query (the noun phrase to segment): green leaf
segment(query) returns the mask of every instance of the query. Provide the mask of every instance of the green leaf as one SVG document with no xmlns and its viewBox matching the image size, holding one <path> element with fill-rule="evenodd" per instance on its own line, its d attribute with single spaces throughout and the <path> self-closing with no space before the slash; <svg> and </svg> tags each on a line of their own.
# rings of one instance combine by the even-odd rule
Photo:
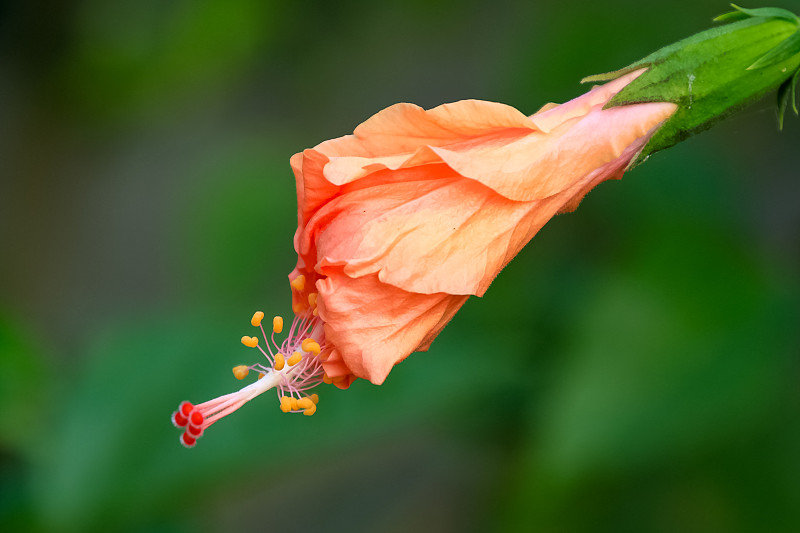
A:
<svg viewBox="0 0 800 533">
<path fill-rule="evenodd" d="M 800 68 L 795 73 L 792 79 L 791 96 L 791 101 L 793 110 L 796 115 L 800 114 L 798 110 L 798 106 L 797 101 L 798 97 L 798 93 L 797 89 L 800 78 Z"/>
<path fill-rule="evenodd" d="M 800 29 L 779 45 L 760 58 L 747 69 L 751 70 L 763 68 L 784 62 L 790 59 L 794 56 L 800 54 Z"/>
<path fill-rule="evenodd" d="M 729 22 L 753 17 L 774 18 L 779 18 L 800 24 L 800 19 L 793 13 L 787 10 L 780 8 L 771 8 L 773 7 L 749 9 L 741 7 L 735 4 L 730 4 L 736 11 L 726 13 L 715 18 L 714 21 L 721 22 Z"/>
</svg>

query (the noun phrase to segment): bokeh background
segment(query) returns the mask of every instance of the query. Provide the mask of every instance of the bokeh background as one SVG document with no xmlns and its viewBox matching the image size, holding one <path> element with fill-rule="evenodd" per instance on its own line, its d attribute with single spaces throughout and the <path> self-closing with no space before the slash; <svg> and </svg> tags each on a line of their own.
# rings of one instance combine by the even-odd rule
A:
<svg viewBox="0 0 800 533">
<path fill-rule="evenodd" d="M 581 94 L 580 77 L 617 68 L 709 25 L 727 6 L 719 0 L 563 2 L 421 0 L 402 2 L 219 0 L 32 1 L 0 2 L 0 531 L 137 532 L 297 531 L 794 532 L 800 528 L 800 122 L 792 116 L 778 133 L 772 96 L 714 129 L 654 157 L 618 181 L 593 190 L 576 213 L 555 218 L 499 277 L 484 298 L 470 300 L 429 351 L 398 366 L 383 387 L 358 382 L 349 390 L 325 389 L 315 417 L 283 415 L 269 394 L 214 427 L 194 450 L 183 450 L 168 417 L 180 400 L 201 401 L 238 388 L 229 368 L 254 356 L 239 343 L 254 310 L 283 315 L 291 309 L 286 275 L 293 266 L 294 184 L 287 160 L 294 152 L 347 132 L 379 109 L 402 100 L 428 107 L 468 97 L 502 101 L 531 114 L 547 101 L 563 101 Z"/>
</svg>

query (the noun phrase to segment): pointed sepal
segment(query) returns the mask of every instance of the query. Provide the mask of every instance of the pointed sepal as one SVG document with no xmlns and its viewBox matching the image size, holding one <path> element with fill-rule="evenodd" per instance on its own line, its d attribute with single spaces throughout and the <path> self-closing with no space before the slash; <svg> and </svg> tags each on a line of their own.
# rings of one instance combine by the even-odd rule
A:
<svg viewBox="0 0 800 533">
<path fill-rule="evenodd" d="M 654 135 L 633 163 L 641 162 L 652 153 L 671 146 L 694 134 L 709 128 L 717 122 L 761 98 L 767 93 L 782 87 L 787 81 L 791 84 L 783 91 L 784 110 L 778 115 L 781 121 L 789 102 L 794 106 L 792 85 L 795 73 L 800 69 L 800 19 L 792 13 L 778 8 L 745 9 L 734 6 L 737 10 L 730 16 L 723 16 L 722 20 L 730 23 L 710 29 L 663 48 L 623 69 L 585 78 L 583 82 L 606 82 L 632 71 L 644 68 L 648 69 L 611 99 L 605 108 L 649 102 L 672 102 L 678 106 L 677 111 Z"/>
</svg>

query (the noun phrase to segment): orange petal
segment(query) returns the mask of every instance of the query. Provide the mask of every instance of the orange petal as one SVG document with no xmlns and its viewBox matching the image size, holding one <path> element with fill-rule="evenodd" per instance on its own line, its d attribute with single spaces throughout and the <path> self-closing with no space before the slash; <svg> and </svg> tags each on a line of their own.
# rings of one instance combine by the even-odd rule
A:
<svg viewBox="0 0 800 533">
<path fill-rule="evenodd" d="M 354 135 L 331 140 L 316 146 L 315 150 L 330 157 L 343 156 L 378 157 L 414 151 L 423 146 L 437 146 L 514 129 L 533 130 L 537 129 L 535 122 L 513 107 L 500 103 L 477 100 L 464 100 L 453 103 L 444 104 L 427 111 L 417 105 L 406 103 L 395 104 L 377 113 L 354 129 Z"/>
<path fill-rule="evenodd" d="M 436 155 L 422 151 L 414 160 L 414 152 L 428 146 L 441 146 L 480 137 L 515 134 L 536 130 L 537 126 L 531 119 L 512 107 L 499 103 L 474 100 L 465 100 L 442 105 L 427 111 L 413 104 L 397 104 L 381 111 L 357 127 L 354 134 L 323 142 L 312 149 L 294 155 L 290 161 L 296 177 L 300 226 L 304 224 L 314 210 L 337 193 L 337 186 L 355 180 L 363 175 L 381 168 L 395 168 L 404 164 L 417 164 Z M 344 161 L 336 161 L 323 175 L 323 168 L 338 157 L 344 157 Z"/>
<path fill-rule="evenodd" d="M 441 146 L 452 149 L 467 150 L 483 147 L 496 147 L 508 145 L 533 133 L 540 133 L 529 129 L 515 128 L 508 128 L 504 130 L 490 131 L 478 137 L 472 137 L 448 143 L 434 143 L 419 146 L 412 152 L 405 152 L 377 157 L 335 156 L 330 158 L 324 169 L 324 178 L 336 186 L 354 182 L 381 170 L 394 170 L 413 167 L 442 161 L 440 156 L 434 148 Z"/>
<path fill-rule="evenodd" d="M 584 116 L 594 109 L 604 106 L 611 98 L 644 72 L 647 69 L 639 69 L 602 85 L 593 87 L 590 91 L 563 104 L 547 104 L 535 114 L 530 117 L 540 130 L 547 133 L 551 131 L 568 120 Z"/>
<path fill-rule="evenodd" d="M 349 374 L 353 372 L 347 367 L 338 349 L 333 349 L 323 363 L 323 366 L 327 375 L 332 378 Z"/>
<path fill-rule="evenodd" d="M 412 293 L 381 283 L 375 275 L 353 279 L 341 273 L 331 272 L 330 276 L 318 283 L 320 315 L 325 322 L 326 341 L 332 343 L 340 353 L 344 362 L 354 375 L 370 380 L 374 384 L 382 383 L 392 367 L 416 350 L 427 347 L 432 339 L 466 300 L 467 296 L 454 296 L 441 293 L 430 295 Z"/>
<path fill-rule="evenodd" d="M 349 276 L 354 278 L 378 273 L 381 281 L 418 293 L 482 294 L 502 267 L 516 254 L 524 243 L 519 241 L 528 229 L 519 226 L 535 206 L 530 203 L 513 202 L 470 180 L 453 178 L 436 180 L 403 182 L 376 186 L 341 195 L 320 210 L 309 224 L 308 245 L 315 240 L 319 261 L 316 269 L 323 275 L 340 268 Z M 544 216 L 543 224 L 560 206 L 553 206 Z"/>
<path fill-rule="evenodd" d="M 579 118 L 571 118 L 548 133 L 533 132 L 510 143 L 499 145 L 480 145 L 437 147 L 431 148 L 446 164 L 462 175 L 480 182 L 509 199 L 523 201 L 542 199 L 565 190 L 597 168 L 620 157 L 626 148 L 645 136 L 674 113 L 676 106 L 670 103 L 651 103 L 617 107 L 605 110 L 598 108 Z"/>
<path fill-rule="evenodd" d="M 313 149 L 308 149 L 303 152 L 296 154 L 289 160 L 295 175 L 298 205 L 298 228 L 302 228 L 314 212 L 337 194 L 340 188 L 323 177 L 323 169 L 329 160 L 326 156 Z"/>
<path fill-rule="evenodd" d="M 499 272 L 552 216 L 578 202 L 587 191 L 603 180 L 620 175 L 628 161 L 645 141 L 640 141 L 615 162 L 602 166 L 559 194 L 535 202 L 513 202 L 472 181 L 448 176 L 447 172 L 437 173 L 433 165 L 390 173 L 395 180 L 400 174 L 406 177 L 392 183 L 380 184 L 379 175 L 375 175 L 375 186 L 346 192 L 322 208 L 308 224 L 304 249 L 315 247 L 319 261 L 316 268 L 324 276 L 331 269 L 339 269 L 352 278 L 377 274 L 380 281 L 409 291 L 424 294 L 438 293 L 482 295 Z"/>
</svg>

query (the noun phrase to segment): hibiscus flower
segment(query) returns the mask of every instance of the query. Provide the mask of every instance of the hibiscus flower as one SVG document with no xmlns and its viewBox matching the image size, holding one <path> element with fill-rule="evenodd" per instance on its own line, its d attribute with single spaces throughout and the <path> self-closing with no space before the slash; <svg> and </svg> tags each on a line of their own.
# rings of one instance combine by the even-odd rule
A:
<svg viewBox="0 0 800 533">
<path fill-rule="evenodd" d="M 299 261 L 289 277 L 295 316 L 282 342 L 275 338 L 283 333 L 283 319 L 275 316 L 269 336 L 262 325 L 263 313 L 255 313 L 251 324 L 260 329 L 264 344 L 256 337 L 243 336 L 242 343 L 261 351 L 263 363 L 233 368 L 236 378 L 243 379 L 252 369 L 259 379 L 239 391 L 196 406 L 185 401 L 173 415 L 174 424 L 185 429 L 180 442 L 191 447 L 207 427 L 269 389 L 276 388 L 282 411 L 314 414 L 319 396 L 307 392 L 324 381 L 345 389 L 358 377 L 380 385 L 395 365 L 416 351 L 425 351 L 470 295 L 482 296 L 502 269 L 554 215 L 574 210 L 587 192 L 606 179 L 619 179 L 656 130 L 678 109 L 672 102 L 641 103 L 602 109 L 611 98 L 643 72 L 643 68 L 598 87 L 563 105 L 548 104 L 531 117 L 505 104 L 473 100 L 461 101 L 426 110 L 411 104 L 396 104 L 376 114 L 355 129 L 354 134 L 327 141 L 290 158 L 297 182 L 298 226 L 294 241 Z"/>
</svg>

